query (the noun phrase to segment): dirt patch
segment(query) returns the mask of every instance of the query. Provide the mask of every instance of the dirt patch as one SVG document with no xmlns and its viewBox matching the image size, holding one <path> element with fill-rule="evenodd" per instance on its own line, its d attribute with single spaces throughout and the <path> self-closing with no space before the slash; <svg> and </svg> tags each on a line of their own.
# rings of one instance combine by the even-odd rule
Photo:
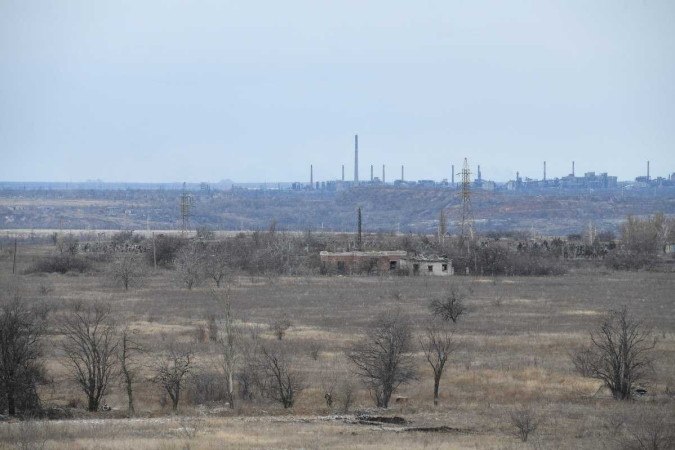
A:
<svg viewBox="0 0 675 450">
<path fill-rule="evenodd" d="M 385 424 L 400 425 L 404 425 L 408 423 L 403 417 L 395 416 L 376 416 L 364 415 L 360 415 L 356 417 L 357 423 L 361 424 L 370 425 Z"/>
</svg>

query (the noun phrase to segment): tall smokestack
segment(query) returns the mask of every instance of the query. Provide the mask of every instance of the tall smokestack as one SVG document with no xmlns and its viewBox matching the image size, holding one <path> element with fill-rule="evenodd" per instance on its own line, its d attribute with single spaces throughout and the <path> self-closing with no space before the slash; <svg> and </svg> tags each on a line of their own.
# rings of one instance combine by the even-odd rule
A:
<svg viewBox="0 0 675 450">
<path fill-rule="evenodd" d="M 342 180 L 344 183 L 345 179 L 345 168 L 343 163 L 342 165 Z"/>
<path fill-rule="evenodd" d="M 313 169 L 313 165 L 310 165 L 310 188 L 313 189 L 314 187 Z"/>
<path fill-rule="evenodd" d="M 650 161 L 647 161 L 647 180 L 650 180 Z"/>
<path fill-rule="evenodd" d="M 386 183 L 385 170 L 385 166 L 383 163 L 382 170 L 382 180 L 383 184 Z"/>
<path fill-rule="evenodd" d="M 374 178 L 374 174 L 373 169 L 374 171 L 374 167 L 371 163 L 370 170 L 370 181 L 373 182 Z"/>
<path fill-rule="evenodd" d="M 451 181 L 453 188 L 455 185 L 455 180 L 454 163 L 451 167 Z"/>
<path fill-rule="evenodd" d="M 572 161 L 572 175 L 574 178 L 575 174 L 575 163 L 576 162 Z"/>
<path fill-rule="evenodd" d="M 401 168 L 401 181 L 404 181 L 404 165 L 402 165 Z"/>
<path fill-rule="evenodd" d="M 477 170 L 477 181 L 480 182 L 482 181 L 482 177 L 481 172 L 480 165 L 478 165 Z"/>
<path fill-rule="evenodd" d="M 355 184 L 358 184 L 359 180 L 358 167 L 358 135 L 355 135 L 355 152 L 354 173 L 354 180 Z"/>
<path fill-rule="evenodd" d="M 543 164 L 543 181 L 546 181 L 546 161 L 544 161 Z"/>
</svg>

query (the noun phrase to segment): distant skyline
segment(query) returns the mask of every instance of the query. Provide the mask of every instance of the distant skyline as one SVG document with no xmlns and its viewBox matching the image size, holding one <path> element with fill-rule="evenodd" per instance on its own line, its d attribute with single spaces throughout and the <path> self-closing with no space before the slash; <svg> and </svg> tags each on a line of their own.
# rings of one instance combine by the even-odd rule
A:
<svg viewBox="0 0 675 450">
<path fill-rule="evenodd" d="M 354 133 L 359 135 L 360 179 L 369 180 L 371 163 L 378 177 L 385 163 L 389 182 L 400 177 L 400 165 L 405 164 L 406 180 L 450 178 L 451 163 L 458 173 L 466 156 L 474 173 L 479 163 L 485 179 L 503 181 L 520 176 L 541 179 L 543 160 L 547 161 L 547 178 L 569 175 L 574 159 L 577 173 L 606 172 L 624 181 L 646 173 L 646 160 L 651 160 L 651 177 L 668 176 L 675 168 L 675 1 L 419 1 L 253 1 L 249 2 L 157 0 L 138 1 L 74 0 L 69 1 L 7 0 L 0 2 L 0 181 L 82 181 L 96 178 L 108 182 L 216 182 L 227 178 L 237 182 L 308 182 L 311 163 L 315 180 L 340 179 L 342 163 L 348 180 L 353 179 Z"/>
</svg>

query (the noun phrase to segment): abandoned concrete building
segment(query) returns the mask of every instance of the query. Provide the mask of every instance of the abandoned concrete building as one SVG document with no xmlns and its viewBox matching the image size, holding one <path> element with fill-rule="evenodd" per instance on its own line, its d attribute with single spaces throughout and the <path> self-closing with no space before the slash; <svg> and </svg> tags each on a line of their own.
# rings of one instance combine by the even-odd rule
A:
<svg viewBox="0 0 675 450">
<path fill-rule="evenodd" d="M 320 256 L 323 273 L 352 274 L 360 273 L 381 274 L 396 272 L 401 273 L 408 273 L 412 275 L 426 275 L 445 276 L 455 274 L 452 265 L 452 261 L 444 257 L 408 256 L 407 251 L 365 251 L 333 252 L 321 251 Z"/>
<path fill-rule="evenodd" d="M 440 276 L 449 275 L 454 275 L 454 269 L 450 260 L 444 257 L 428 257 L 419 256 L 415 257 L 411 257 L 406 261 L 410 270 L 413 275 L 436 275 Z"/>
</svg>

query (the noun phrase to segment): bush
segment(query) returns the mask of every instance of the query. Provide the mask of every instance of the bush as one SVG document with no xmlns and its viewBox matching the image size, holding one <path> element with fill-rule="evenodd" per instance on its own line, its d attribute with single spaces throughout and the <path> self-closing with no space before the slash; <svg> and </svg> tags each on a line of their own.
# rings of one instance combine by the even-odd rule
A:
<svg viewBox="0 0 675 450">
<path fill-rule="evenodd" d="M 187 239 L 177 236 L 165 235 L 161 234 L 155 237 L 155 249 L 157 265 L 163 267 L 171 267 L 180 249 L 187 243 Z M 153 265 L 153 260 L 154 256 L 153 251 L 153 244 L 151 240 L 148 244 L 149 247 L 146 252 L 146 256 L 149 263 Z"/>
<path fill-rule="evenodd" d="M 227 390 L 227 381 L 223 375 L 215 372 L 202 372 L 193 376 L 188 388 L 186 396 L 189 403 L 199 405 L 215 402 L 228 402 L 229 398 Z"/>
<path fill-rule="evenodd" d="M 46 256 L 38 259 L 28 268 L 27 273 L 59 273 L 64 274 L 68 272 L 77 272 L 82 273 L 91 271 L 93 267 L 90 261 L 86 258 L 75 255 L 67 254 L 61 254 L 57 255 Z"/>
<path fill-rule="evenodd" d="M 640 254 L 636 254 L 616 249 L 609 253 L 605 259 L 605 265 L 609 268 L 616 270 L 638 270 L 651 268 L 655 262 L 655 258 L 645 253 Z"/>
</svg>

